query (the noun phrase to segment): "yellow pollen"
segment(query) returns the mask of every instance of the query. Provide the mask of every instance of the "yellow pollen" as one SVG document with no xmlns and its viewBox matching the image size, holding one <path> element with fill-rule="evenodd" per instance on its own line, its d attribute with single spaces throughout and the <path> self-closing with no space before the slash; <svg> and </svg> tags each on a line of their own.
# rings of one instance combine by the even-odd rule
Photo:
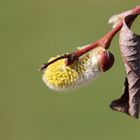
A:
<svg viewBox="0 0 140 140">
<path fill-rule="evenodd" d="M 80 60 L 79 60 L 74 64 L 70 66 L 66 66 L 65 63 L 65 59 L 62 59 L 55 62 L 48 66 L 46 70 L 44 71 L 43 80 L 47 83 L 45 84 L 51 85 L 57 88 L 64 88 L 69 87 L 73 85 L 77 82 L 78 82 L 79 79 L 82 74 L 84 74 L 85 70 L 86 70 L 84 64 L 86 64 L 86 63 L 88 59 L 88 55 L 86 55 Z M 58 57 L 58 56 L 54 58 L 50 58 L 49 62 L 50 61 L 51 61 L 56 58 Z"/>
</svg>

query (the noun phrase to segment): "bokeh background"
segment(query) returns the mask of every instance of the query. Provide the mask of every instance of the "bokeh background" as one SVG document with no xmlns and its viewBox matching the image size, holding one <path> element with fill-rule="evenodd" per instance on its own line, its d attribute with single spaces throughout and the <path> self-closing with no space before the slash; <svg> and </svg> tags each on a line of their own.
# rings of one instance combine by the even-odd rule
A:
<svg viewBox="0 0 140 140">
<path fill-rule="evenodd" d="M 118 46 L 118 35 L 115 37 L 110 49 L 114 54 L 116 58 L 116 62 L 112 69 L 107 72 L 102 74 L 98 79 L 90 84 L 75 90 L 70 91 L 66 93 L 58 93 L 47 88 L 41 80 L 42 73 L 38 71 L 42 63 L 46 62 L 52 56 L 54 56 L 75 50 L 77 46 L 82 46 L 90 43 L 98 39 L 111 29 L 111 25 L 107 24 L 109 17 L 115 14 L 132 8 L 139 4 L 138 0 L 131 0 L 127 1 L 117 0 L 108 0 L 104 1 L 94 0 L 16 0 L 0 0 L 0 139 L 3 140 L 125 140 L 139 139 L 140 121 L 131 118 L 124 114 L 112 111 L 109 107 L 110 102 L 121 94 L 124 80 L 124 71 Z M 140 18 L 138 18 L 132 28 L 135 32 L 140 33 Z"/>
</svg>

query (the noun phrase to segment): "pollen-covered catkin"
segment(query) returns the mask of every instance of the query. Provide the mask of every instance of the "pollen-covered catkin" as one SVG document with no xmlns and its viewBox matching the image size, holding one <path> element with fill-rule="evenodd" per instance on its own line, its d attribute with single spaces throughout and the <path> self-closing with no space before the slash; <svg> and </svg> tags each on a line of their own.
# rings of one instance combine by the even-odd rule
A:
<svg viewBox="0 0 140 140">
<path fill-rule="evenodd" d="M 65 59 L 61 59 L 55 62 L 50 65 L 44 70 L 43 79 L 43 80 L 48 87 L 52 89 L 61 91 L 77 87 L 86 83 L 91 80 L 96 78 L 100 71 L 99 65 L 97 61 L 97 57 L 100 52 L 104 51 L 104 49 L 100 47 L 98 47 L 88 53 L 80 57 L 78 61 L 75 63 L 69 66 L 66 66 L 65 63 Z M 51 61 L 59 56 L 55 57 L 54 57 L 49 60 L 50 61 Z"/>
</svg>

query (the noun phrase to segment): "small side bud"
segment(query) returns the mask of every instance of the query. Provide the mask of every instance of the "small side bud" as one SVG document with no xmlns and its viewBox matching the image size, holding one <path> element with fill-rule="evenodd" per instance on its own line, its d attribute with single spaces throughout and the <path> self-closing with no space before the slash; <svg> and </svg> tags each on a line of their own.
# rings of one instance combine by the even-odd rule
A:
<svg viewBox="0 0 140 140">
<path fill-rule="evenodd" d="M 106 71 L 112 67 L 114 63 L 114 57 L 112 53 L 108 51 L 104 51 L 102 52 L 97 56 L 97 60 L 100 68 L 101 70 L 101 71 L 105 72 Z"/>
<path fill-rule="evenodd" d="M 73 64 L 78 61 L 79 58 L 78 57 L 75 53 L 70 54 L 66 59 L 65 62 L 66 67 L 67 66 L 69 66 Z"/>
</svg>

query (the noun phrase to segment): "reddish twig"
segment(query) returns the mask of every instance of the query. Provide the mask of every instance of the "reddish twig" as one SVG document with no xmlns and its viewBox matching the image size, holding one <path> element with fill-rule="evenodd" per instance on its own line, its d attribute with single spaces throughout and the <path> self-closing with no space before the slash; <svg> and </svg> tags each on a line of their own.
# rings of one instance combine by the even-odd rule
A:
<svg viewBox="0 0 140 140">
<path fill-rule="evenodd" d="M 108 49 L 114 36 L 119 32 L 123 24 L 123 20 L 119 23 L 117 23 L 119 24 L 114 27 L 116 28 L 114 28 L 109 32 L 102 37 L 102 38 L 79 50 L 77 50 L 73 52 L 68 54 L 64 54 L 63 56 L 58 57 L 55 59 L 47 63 L 43 64 L 40 70 L 45 70 L 43 69 L 47 68 L 47 66 L 61 59 L 67 58 L 66 61 L 65 60 L 67 66 L 72 64 L 76 61 L 77 61 L 79 57 L 90 51 L 94 48 L 98 46 L 100 46 L 106 49 Z M 130 17 L 126 22 L 130 22 L 131 20 L 132 19 L 138 15 L 140 14 L 140 6 L 139 6 L 135 7 L 135 8 L 130 11 L 132 11 L 130 15 L 131 15 L 131 19 Z"/>
<path fill-rule="evenodd" d="M 118 25 L 109 32 L 104 36 L 100 39 L 95 42 L 94 42 L 91 44 L 82 49 L 78 50 L 75 52 L 79 57 L 86 53 L 87 52 L 88 52 L 94 48 L 98 46 L 101 46 L 105 48 L 106 49 L 108 49 L 109 45 L 110 46 L 112 39 L 116 34 L 117 34 L 118 30 L 119 32 L 123 24 L 123 21 L 121 21 Z M 140 13 L 140 6 L 135 7 L 137 8 L 132 9 L 132 19 L 133 17 L 134 16 L 139 15 Z M 127 21 L 128 23 L 131 19 L 131 18 Z"/>
</svg>

